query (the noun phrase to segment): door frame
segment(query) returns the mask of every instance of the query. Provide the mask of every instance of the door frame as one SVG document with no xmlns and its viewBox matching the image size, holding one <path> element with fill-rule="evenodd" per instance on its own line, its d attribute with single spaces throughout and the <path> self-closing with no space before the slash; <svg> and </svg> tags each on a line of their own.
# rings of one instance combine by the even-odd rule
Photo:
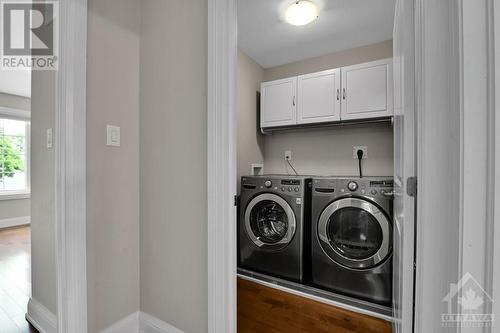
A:
<svg viewBox="0 0 500 333">
<path fill-rule="evenodd" d="M 208 45 L 207 148 L 207 174 L 208 178 L 207 191 L 208 204 L 207 208 L 208 222 L 208 333 L 231 333 L 236 332 L 236 277 L 237 273 L 236 256 L 236 208 L 234 204 L 236 192 L 236 87 L 237 53 L 237 23 L 236 0 L 208 0 Z"/>
<path fill-rule="evenodd" d="M 87 0 L 66 0 L 59 3 L 60 33 L 60 60 L 56 83 L 55 151 L 56 159 L 55 166 L 56 192 L 56 219 L 55 223 L 56 243 L 57 308 L 57 333 L 87 333 L 87 282 L 86 259 L 86 90 Z"/>
<path fill-rule="evenodd" d="M 417 166 L 418 188 L 415 300 L 417 309 L 415 319 L 415 332 L 432 331 L 436 316 L 443 311 L 442 288 L 456 282 L 467 270 L 478 274 L 486 289 L 500 298 L 500 291 L 493 288 L 493 278 L 500 276 L 499 255 L 500 231 L 494 226 L 500 194 L 500 120 L 495 115 L 495 99 L 500 93 L 492 77 L 495 55 L 500 64 L 500 52 L 494 53 L 493 33 L 493 27 L 500 31 L 492 19 L 499 20 L 500 10 L 494 9 L 492 0 L 460 0 L 448 2 L 421 0 L 414 0 L 416 13 L 416 104 L 418 128 Z M 235 106 L 237 30 L 236 0 L 208 0 L 208 247 L 208 333 L 236 333 L 236 211 L 233 204 L 236 193 L 236 113 Z M 485 121 L 463 121 L 473 105 L 480 105 L 476 110 Z M 470 199 L 477 187 L 477 179 L 486 184 L 480 197 Z M 484 218 L 481 228 L 472 227 L 477 220 L 469 217 L 479 212 Z M 473 57 L 484 57 L 472 67 L 465 67 L 464 63 Z M 463 88 L 471 88 L 475 82 L 486 90 L 476 89 L 471 94 Z M 434 170 L 447 171 L 439 177 L 433 175 Z M 442 41 L 441 48 L 436 48 L 435 40 Z M 441 147 L 452 149 L 443 155 Z M 454 251 L 450 252 L 448 244 L 455 245 Z M 486 143 L 487 149 L 482 150 L 482 143 Z M 446 221 L 439 225 L 432 221 Z M 479 244 L 490 244 L 485 249 Z M 438 208 L 434 202 L 443 202 Z M 496 246 L 493 252 L 493 236 Z M 479 179 L 474 172 L 480 171 Z M 474 45 L 479 48 L 466 49 Z M 475 260 L 480 256 L 486 260 Z M 497 68 L 497 81 L 500 76 Z"/>
<path fill-rule="evenodd" d="M 494 122 L 495 132 L 493 140 L 495 165 L 493 178 L 495 182 L 493 186 L 494 196 L 493 207 L 500 207 L 500 118 L 500 85 L 500 6 L 494 6 L 494 1 L 489 2 L 492 19 L 492 36 L 489 37 L 494 39 L 490 41 L 493 45 L 493 48 L 490 60 L 496 64 L 493 69 L 495 74 L 492 94 L 494 97 L 494 102 L 492 106 L 495 116 Z M 500 281 L 500 226 L 497 224 L 492 233 L 494 246 L 492 256 L 492 281 Z M 497 283 L 493 285 L 493 299 L 500 300 L 500 288 Z M 496 318 L 500 318 L 500 305 L 497 301 L 493 306 L 492 312 Z M 493 221 L 500 221 L 500 209 L 496 209 L 493 213 Z"/>
<path fill-rule="evenodd" d="M 466 273 L 471 273 L 488 295 L 499 295 L 492 281 L 499 276 L 498 252 L 494 257 L 493 236 L 498 242 L 499 232 L 494 228 L 495 216 L 498 220 L 498 202 L 499 152 L 498 139 L 500 127 L 495 116 L 494 43 L 494 32 L 493 0 L 468 0 L 444 1 L 416 0 L 416 104 L 418 128 L 418 189 L 415 300 L 415 333 L 432 331 L 441 324 L 441 314 L 447 310 L 444 300 L 452 284 L 457 284 Z M 457 327 L 449 330 L 456 332 L 493 332 L 491 327 L 462 329 Z M 483 313 L 489 313 L 492 309 L 486 306 Z M 456 297 L 461 297 L 460 289 Z"/>
</svg>

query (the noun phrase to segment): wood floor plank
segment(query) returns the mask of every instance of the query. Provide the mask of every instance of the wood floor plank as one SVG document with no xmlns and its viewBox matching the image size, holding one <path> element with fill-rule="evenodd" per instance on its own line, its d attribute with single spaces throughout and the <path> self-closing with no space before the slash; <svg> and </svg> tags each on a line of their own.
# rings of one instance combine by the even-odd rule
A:
<svg viewBox="0 0 500 333">
<path fill-rule="evenodd" d="M 1 309 L 11 318 L 20 314 L 24 314 L 25 312 L 22 307 L 18 304 L 7 294 L 2 290 L 0 290 L 0 309 Z"/>
<path fill-rule="evenodd" d="M 1 309 L 0 310 L 0 333 L 21 333 L 21 331 L 19 328 L 11 318 Z"/>
<path fill-rule="evenodd" d="M 31 295 L 31 272 L 30 227 L 25 227 L 6 229 L 0 229 L 0 333 L 38 333 L 38 331 L 25 320 L 25 316 L 29 299 Z"/>
<path fill-rule="evenodd" d="M 392 333 L 392 323 L 380 319 L 356 313 L 288 293 L 239 278 L 238 283 L 238 333 L 368 333 Z"/>
<path fill-rule="evenodd" d="M 18 327 L 22 333 L 38 333 L 38 331 L 26 320 L 25 315 L 21 315 L 13 318 L 13 320 Z"/>
</svg>

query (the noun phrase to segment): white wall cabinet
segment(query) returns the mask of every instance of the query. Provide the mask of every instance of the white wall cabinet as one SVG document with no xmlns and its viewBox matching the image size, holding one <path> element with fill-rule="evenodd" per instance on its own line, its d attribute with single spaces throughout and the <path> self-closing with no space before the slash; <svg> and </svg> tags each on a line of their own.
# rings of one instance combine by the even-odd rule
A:
<svg viewBox="0 0 500 333">
<path fill-rule="evenodd" d="M 297 78 L 298 89 L 297 94 L 297 124 L 304 124 L 328 122 L 340 120 L 340 111 L 341 107 L 340 92 L 341 88 L 340 69 L 334 69 L 310 74 L 302 75 Z"/>
<path fill-rule="evenodd" d="M 341 119 L 346 120 L 369 118 L 387 117 L 393 115 L 393 102 L 392 59 L 386 59 L 378 61 L 345 67 L 341 68 L 342 86 L 342 96 Z"/>
<path fill-rule="evenodd" d="M 266 82 L 261 84 L 261 128 L 294 125 L 297 123 L 297 115 L 296 110 L 297 100 L 297 77 L 293 77 L 280 80 Z"/>
<path fill-rule="evenodd" d="M 267 82 L 261 83 L 261 127 L 264 129 L 268 128 L 320 123 L 390 117 L 393 115 L 393 103 L 392 58 L 356 65 Z"/>
</svg>

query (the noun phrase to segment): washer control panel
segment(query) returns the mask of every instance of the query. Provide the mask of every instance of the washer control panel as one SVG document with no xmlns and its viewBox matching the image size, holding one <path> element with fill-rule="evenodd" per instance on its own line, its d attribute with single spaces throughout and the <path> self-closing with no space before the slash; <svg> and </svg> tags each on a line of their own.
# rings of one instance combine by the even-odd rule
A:
<svg viewBox="0 0 500 333">
<path fill-rule="evenodd" d="M 301 196 L 304 192 L 304 188 L 308 183 L 311 187 L 310 179 L 300 177 L 294 178 L 292 177 L 288 178 L 284 177 L 262 176 L 246 176 L 241 179 L 241 185 L 242 190 L 261 191 L 263 190 L 295 196 Z"/>
</svg>

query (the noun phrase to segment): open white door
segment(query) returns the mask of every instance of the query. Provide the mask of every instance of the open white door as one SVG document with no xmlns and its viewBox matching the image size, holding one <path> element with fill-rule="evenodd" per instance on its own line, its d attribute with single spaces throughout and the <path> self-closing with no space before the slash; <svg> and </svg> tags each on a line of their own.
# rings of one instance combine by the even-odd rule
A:
<svg viewBox="0 0 500 333">
<path fill-rule="evenodd" d="M 397 0 L 395 16 L 393 43 L 394 75 L 394 192 L 394 266 L 393 281 L 394 333 L 413 333 L 414 276 L 415 212 L 415 198 L 410 195 L 413 190 L 412 185 L 416 171 L 415 88 L 415 59 L 414 0 Z"/>
</svg>

